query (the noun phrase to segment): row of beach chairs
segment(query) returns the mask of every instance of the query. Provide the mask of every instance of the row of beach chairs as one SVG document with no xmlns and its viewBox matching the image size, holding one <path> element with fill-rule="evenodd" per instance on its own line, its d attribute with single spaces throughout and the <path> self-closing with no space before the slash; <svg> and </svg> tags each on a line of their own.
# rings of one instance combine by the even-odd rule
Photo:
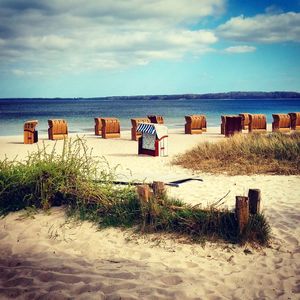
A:
<svg viewBox="0 0 300 300">
<path fill-rule="evenodd" d="M 248 130 L 249 132 L 262 133 L 267 133 L 267 127 L 266 116 L 262 114 L 256 114 L 242 113 L 238 115 L 225 115 L 221 116 L 221 135 L 230 136 L 243 130 Z M 300 130 L 300 112 L 284 114 L 273 114 L 272 131 L 283 132 L 288 132 L 291 130 Z M 110 138 L 120 138 L 120 121 L 116 118 L 95 118 L 95 135 L 100 136 L 105 139 Z M 185 116 L 185 134 L 201 134 L 207 131 L 207 123 L 205 115 L 191 115 L 189 116 Z M 48 120 L 48 138 L 51 140 L 57 140 L 66 138 L 68 135 L 68 126 L 66 120 Z M 150 115 L 144 118 L 135 118 L 131 119 L 132 128 L 131 129 L 131 139 L 136 141 L 141 137 L 141 133 L 137 131 L 138 125 L 141 123 L 145 123 L 164 124 L 164 120 L 162 116 L 156 115 Z M 24 144 L 31 144 L 38 141 L 38 133 L 35 129 L 38 123 L 37 119 L 25 122 L 24 127 Z"/>
</svg>

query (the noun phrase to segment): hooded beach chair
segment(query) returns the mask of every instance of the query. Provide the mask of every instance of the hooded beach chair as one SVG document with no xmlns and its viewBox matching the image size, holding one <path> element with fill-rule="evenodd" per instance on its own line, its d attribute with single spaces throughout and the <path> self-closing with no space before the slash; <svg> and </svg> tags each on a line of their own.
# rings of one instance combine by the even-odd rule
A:
<svg viewBox="0 0 300 300">
<path fill-rule="evenodd" d="M 99 116 L 98 118 L 94 118 L 95 122 L 95 126 L 94 127 L 95 131 L 95 135 L 100 136 L 101 136 L 102 132 L 102 124 L 101 119 Z"/>
<path fill-rule="evenodd" d="M 266 116 L 263 114 L 249 114 L 249 124 L 248 131 L 254 133 L 266 133 L 267 131 L 267 127 Z"/>
<path fill-rule="evenodd" d="M 137 128 L 137 132 L 141 132 L 142 136 L 138 139 L 138 154 L 144 154 L 152 156 L 168 156 L 168 128 L 165 126 L 160 124 L 144 123 L 140 123 Z"/>
<path fill-rule="evenodd" d="M 300 112 L 296 112 L 292 113 L 289 113 L 289 114 L 291 121 L 291 129 L 293 130 L 295 130 L 299 131 L 300 129 Z"/>
<path fill-rule="evenodd" d="M 186 123 L 185 126 L 185 134 L 202 134 L 203 131 L 206 131 L 207 124 L 206 123 L 206 117 L 203 115 L 192 115 L 188 116 L 185 116 Z"/>
<path fill-rule="evenodd" d="M 47 121 L 49 126 L 48 131 L 48 136 L 50 140 L 59 140 L 64 139 L 68 137 L 68 126 L 66 121 L 62 119 L 51 119 Z"/>
<path fill-rule="evenodd" d="M 290 115 L 286 114 L 272 114 L 273 118 L 272 127 L 272 131 L 275 132 L 290 132 L 291 128 L 291 120 Z"/>
<path fill-rule="evenodd" d="M 120 121 L 116 118 L 101 118 L 102 128 L 102 138 L 106 139 L 111 138 L 120 138 Z"/>
<path fill-rule="evenodd" d="M 38 123 L 38 121 L 36 120 L 29 120 L 24 123 L 24 144 L 32 144 L 38 142 L 38 131 L 35 129 Z"/>
<path fill-rule="evenodd" d="M 247 128 L 248 130 L 249 124 L 249 120 L 250 122 L 249 117 L 249 113 L 241 113 L 238 115 L 242 117 L 242 129 L 246 130 Z"/>
<path fill-rule="evenodd" d="M 227 137 L 231 136 L 237 133 L 241 133 L 242 131 L 242 117 L 237 115 L 224 115 L 226 116 L 221 116 L 222 119 L 221 130 L 222 133 L 222 126 L 223 128 L 223 134 Z"/>
<path fill-rule="evenodd" d="M 132 126 L 131 131 L 131 139 L 135 141 L 136 141 L 141 137 L 142 133 L 137 131 L 137 126 L 138 128 L 139 123 L 150 123 L 150 120 L 147 118 L 132 118 L 131 121 Z"/>
<path fill-rule="evenodd" d="M 151 123 L 160 124 L 164 124 L 164 120 L 162 116 L 158 115 L 148 115 L 147 117 L 149 118 Z"/>
</svg>

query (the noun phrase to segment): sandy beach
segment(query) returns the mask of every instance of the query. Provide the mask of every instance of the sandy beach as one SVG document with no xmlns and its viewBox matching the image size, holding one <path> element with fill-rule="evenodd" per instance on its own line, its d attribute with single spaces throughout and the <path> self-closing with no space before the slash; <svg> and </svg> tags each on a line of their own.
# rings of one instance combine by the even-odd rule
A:
<svg viewBox="0 0 300 300">
<path fill-rule="evenodd" d="M 119 178 L 123 180 L 170 181 L 198 175 L 203 181 L 191 181 L 176 187 L 168 187 L 168 194 L 192 204 L 201 203 L 203 207 L 218 200 L 229 192 L 224 205 L 230 208 L 234 205 L 236 195 L 247 195 L 249 187 L 261 189 L 263 210 L 271 225 L 273 238 L 269 248 L 254 248 L 249 245 L 240 246 L 222 243 L 190 244 L 183 239 L 168 235 L 157 234 L 143 235 L 127 230 L 112 228 L 100 230 L 89 222 L 75 223 L 66 219 L 62 208 L 52 208 L 49 213 L 41 212 L 31 217 L 25 217 L 23 212 L 12 213 L 0 220 L 0 299 L 203 299 L 300 299 L 300 177 L 271 175 L 233 176 L 196 173 L 170 164 L 172 158 L 177 155 L 204 141 L 217 142 L 225 138 L 219 133 L 219 128 L 208 128 L 208 132 L 201 135 L 185 135 L 181 129 L 169 130 L 169 157 L 137 156 L 137 142 L 131 141 L 129 131 L 121 131 L 121 138 L 106 140 L 89 133 L 85 134 L 86 143 L 93 151 L 94 156 L 105 157 L 110 167 L 115 168 Z M 23 145 L 23 135 L 0 137 L 0 160 L 5 158 L 21 160 L 30 152 L 37 150 L 37 145 Z M 56 143 L 41 134 L 38 143 L 40 147 L 44 144 L 50 148 Z M 57 150 L 61 149 L 64 141 L 57 141 Z"/>
</svg>

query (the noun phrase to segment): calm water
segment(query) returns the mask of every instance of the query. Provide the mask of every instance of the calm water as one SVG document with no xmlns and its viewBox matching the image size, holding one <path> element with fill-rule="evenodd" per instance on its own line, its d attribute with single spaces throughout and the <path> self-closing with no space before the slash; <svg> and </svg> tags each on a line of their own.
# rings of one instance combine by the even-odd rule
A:
<svg viewBox="0 0 300 300">
<path fill-rule="evenodd" d="M 26 99 L 20 100 L 0 99 L 0 135 L 18 135 L 23 134 L 23 124 L 25 120 L 35 119 L 39 120 L 38 130 L 42 134 L 47 132 L 47 119 L 62 118 L 68 121 L 70 132 L 86 132 L 93 131 L 94 121 L 93 117 L 116 117 L 120 119 L 121 123 L 121 129 L 130 129 L 130 118 L 139 117 L 143 117 L 149 114 L 160 114 L 164 116 L 165 122 L 169 128 L 174 128 L 183 126 L 184 122 L 184 116 L 191 114 L 204 114 L 207 116 L 208 126 L 218 126 L 220 123 L 220 116 L 223 114 L 237 114 L 242 112 L 257 113 L 262 113 L 267 115 L 268 122 L 272 122 L 272 113 L 283 113 L 300 111 L 300 99 L 286 100 L 288 99 L 242 100 L 188 100 L 184 99 L 176 100 L 151 100 L 147 101 L 141 100 L 105 100 L 81 99 L 77 100 L 71 99 L 50 99 L 52 100 L 38 99 L 30 100 Z"/>
</svg>

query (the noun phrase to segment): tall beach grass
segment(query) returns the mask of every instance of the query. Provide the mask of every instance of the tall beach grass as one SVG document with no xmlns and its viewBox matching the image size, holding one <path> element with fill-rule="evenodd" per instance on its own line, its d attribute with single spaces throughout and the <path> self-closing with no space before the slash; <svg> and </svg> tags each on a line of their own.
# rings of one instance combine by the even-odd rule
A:
<svg viewBox="0 0 300 300">
<path fill-rule="evenodd" d="M 207 142 L 199 145 L 183 154 L 176 157 L 173 161 L 173 163 L 189 169 L 212 173 L 226 173 L 230 175 L 267 174 L 281 174 L 285 175 L 296 174 L 300 174 L 300 132 L 289 134 L 273 133 L 268 135 L 254 134 L 246 134 L 248 135 L 239 134 L 217 143 L 211 143 Z"/>
<path fill-rule="evenodd" d="M 52 206 L 64 205 L 68 217 L 91 221 L 102 227 L 111 226 L 134 227 L 143 232 L 169 232 L 184 235 L 194 240 L 202 241 L 207 239 L 222 240 L 238 243 L 249 241 L 265 245 L 270 237 L 270 226 L 263 215 L 252 215 L 245 231 L 240 235 L 234 212 L 212 206 L 202 210 L 197 206 L 193 207 L 175 199 L 170 199 L 165 195 L 160 197 L 152 196 L 148 202 L 140 201 L 133 185 L 119 186 L 114 183 L 116 170 L 110 168 L 104 159 L 94 156 L 82 139 L 78 139 L 65 141 L 61 153 L 54 146 L 51 150 L 44 146 L 34 153 L 30 154 L 24 162 L 4 160 L 0 162 L 0 214 L 4 215 L 10 212 L 28 208 L 32 211 L 39 209 L 47 210 Z"/>
</svg>

